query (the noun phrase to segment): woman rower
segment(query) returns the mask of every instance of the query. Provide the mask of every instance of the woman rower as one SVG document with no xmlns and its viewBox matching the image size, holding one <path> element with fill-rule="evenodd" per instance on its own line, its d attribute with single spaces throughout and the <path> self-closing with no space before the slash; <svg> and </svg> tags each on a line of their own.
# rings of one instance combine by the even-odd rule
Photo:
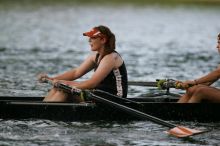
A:
<svg viewBox="0 0 220 146">
<path fill-rule="evenodd" d="M 198 103 L 204 100 L 211 102 L 220 102 L 220 89 L 214 87 L 210 87 L 211 83 L 212 84 L 220 78 L 220 67 L 218 67 L 218 68 L 206 75 L 200 78 L 193 80 L 182 82 L 177 82 L 177 87 L 180 87 L 186 89 L 186 94 L 185 94 L 179 99 L 178 103 Z M 217 47 L 219 54 L 220 52 L 220 34 L 218 36 Z"/>
<path fill-rule="evenodd" d="M 108 27 L 100 25 L 87 32 L 83 33 L 83 35 L 89 37 L 89 42 L 91 49 L 94 53 L 91 53 L 84 61 L 80 66 L 69 71 L 63 73 L 54 77 L 49 77 L 45 74 L 40 74 L 38 77 L 39 81 L 43 81 L 44 78 L 47 78 L 53 81 L 54 84 L 58 82 L 80 89 L 99 89 L 107 92 L 117 96 L 126 98 L 128 85 L 127 84 L 127 72 L 125 64 L 122 58 L 119 53 L 115 51 L 115 40 L 116 42 L 115 36 Z M 77 98 L 78 97 L 73 97 L 69 94 L 59 89 L 54 87 L 50 91 L 43 101 L 50 102 L 62 102 L 75 99 L 78 102 L 83 102 L 83 99 Z M 92 70 L 94 68 L 94 74 L 88 79 L 84 81 L 79 82 L 73 81 L 81 77 L 87 73 Z"/>
</svg>

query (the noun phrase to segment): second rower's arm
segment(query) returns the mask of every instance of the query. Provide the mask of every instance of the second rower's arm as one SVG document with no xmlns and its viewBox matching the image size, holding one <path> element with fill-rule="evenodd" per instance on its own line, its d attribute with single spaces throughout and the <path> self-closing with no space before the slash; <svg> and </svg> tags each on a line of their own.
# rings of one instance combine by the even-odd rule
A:
<svg viewBox="0 0 220 146">
<path fill-rule="evenodd" d="M 194 80 L 195 82 L 195 84 L 201 84 L 208 85 L 208 86 L 212 84 L 220 78 L 220 67 L 218 67 L 218 68 L 206 75 L 198 79 Z"/>
</svg>

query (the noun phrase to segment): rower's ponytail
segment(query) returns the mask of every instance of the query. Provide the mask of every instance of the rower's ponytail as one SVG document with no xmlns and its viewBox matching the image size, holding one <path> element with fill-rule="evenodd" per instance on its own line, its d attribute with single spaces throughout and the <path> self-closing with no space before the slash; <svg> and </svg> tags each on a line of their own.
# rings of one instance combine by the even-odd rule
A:
<svg viewBox="0 0 220 146">
<path fill-rule="evenodd" d="M 109 36 L 108 44 L 109 48 L 107 49 L 113 50 L 114 52 L 115 48 L 115 40 L 116 42 L 115 36 L 112 32 L 110 38 Z M 107 47 L 107 45 L 105 46 Z"/>
</svg>

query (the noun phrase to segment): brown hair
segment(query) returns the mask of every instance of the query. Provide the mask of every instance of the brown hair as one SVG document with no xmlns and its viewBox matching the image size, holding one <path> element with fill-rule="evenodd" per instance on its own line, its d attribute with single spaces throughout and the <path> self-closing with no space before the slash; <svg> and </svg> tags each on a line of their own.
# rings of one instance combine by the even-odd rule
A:
<svg viewBox="0 0 220 146">
<path fill-rule="evenodd" d="M 110 53 L 114 51 L 115 49 L 115 44 L 116 40 L 115 36 L 108 27 L 101 25 L 100 26 L 94 27 L 96 29 L 100 31 L 106 38 L 105 48 L 107 53 Z"/>
</svg>

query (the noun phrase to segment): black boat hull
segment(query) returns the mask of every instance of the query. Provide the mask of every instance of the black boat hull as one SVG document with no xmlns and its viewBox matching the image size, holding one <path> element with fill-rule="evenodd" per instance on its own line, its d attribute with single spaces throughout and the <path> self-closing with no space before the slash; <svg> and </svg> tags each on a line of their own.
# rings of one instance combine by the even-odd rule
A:
<svg viewBox="0 0 220 146">
<path fill-rule="evenodd" d="M 141 120 L 122 111 L 119 111 L 109 106 L 105 106 L 101 104 L 89 103 L 80 104 L 68 103 L 47 103 L 41 102 L 42 98 L 38 97 L 4 97 L 0 97 L 0 119 L 45 119 L 67 121 L 95 121 L 99 120 L 120 121 L 137 120 Z M 171 99 L 167 100 L 169 98 L 156 98 L 154 97 L 150 98 L 144 97 L 146 98 L 137 98 L 131 99 L 142 103 L 143 107 L 139 108 L 139 109 L 148 114 L 165 120 L 189 121 L 210 122 L 216 122 L 220 121 L 220 115 L 218 114 L 220 110 L 220 104 L 216 103 L 210 103 L 188 104 L 181 104 L 174 102 Z M 133 104 L 130 106 L 135 108 Z"/>
</svg>

